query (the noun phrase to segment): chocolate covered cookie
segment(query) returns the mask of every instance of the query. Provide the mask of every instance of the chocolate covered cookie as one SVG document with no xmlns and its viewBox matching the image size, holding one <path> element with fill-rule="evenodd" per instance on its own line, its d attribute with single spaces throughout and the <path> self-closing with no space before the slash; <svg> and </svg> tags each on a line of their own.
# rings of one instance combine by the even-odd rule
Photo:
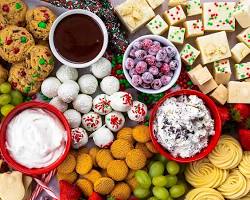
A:
<svg viewBox="0 0 250 200">
<path fill-rule="evenodd" d="M 50 30 L 52 25 L 56 18 L 55 14 L 49 9 L 46 7 L 39 7 L 32 9 L 28 10 L 28 11 L 26 14 L 27 29 L 31 32 L 36 39 L 48 40 Z"/>
</svg>

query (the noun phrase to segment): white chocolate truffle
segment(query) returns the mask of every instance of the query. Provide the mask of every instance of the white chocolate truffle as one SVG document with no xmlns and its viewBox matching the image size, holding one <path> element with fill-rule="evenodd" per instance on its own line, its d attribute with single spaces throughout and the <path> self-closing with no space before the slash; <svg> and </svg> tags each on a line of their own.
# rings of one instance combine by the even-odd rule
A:
<svg viewBox="0 0 250 200">
<path fill-rule="evenodd" d="M 58 97 L 54 97 L 49 103 L 58 109 L 59 111 L 64 112 L 68 109 L 68 104 L 64 102 L 57 96 Z"/>
<path fill-rule="evenodd" d="M 56 97 L 58 94 L 58 89 L 61 84 L 61 83 L 57 78 L 53 77 L 49 77 L 47 78 L 42 82 L 41 89 L 42 95 L 43 93 L 46 97 L 51 98 Z"/>
<path fill-rule="evenodd" d="M 59 86 L 58 91 L 58 95 L 60 99 L 67 103 L 68 103 L 72 102 L 77 96 L 79 92 L 79 86 L 76 82 L 71 80 L 68 80 L 66 81 L 62 84 Z"/>
<path fill-rule="evenodd" d="M 80 126 L 81 122 L 81 114 L 77 111 L 73 109 L 70 109 L 66 111 L 65 110 L 64 115 L 68 121 L 71 127 L 72 128 L 76 128 Z"/>
<path fill-rule="evenodd" d="M 91 74 L 87 74 L 82 76 L 81 76 L 78 81 L 78 83 L 80 87 L 81 92 L 85 94 L 89 94 L 90 95 L 95 93 L 97 89 L 98 85 L 98 82 L 96 78 Z"/>
<path fill-rule="evenodd" d="M 93 112 L 89 112 L 89 113 L 83 115 L 82 120 L 82 124 L 85 129 L 90 132 L 96 131 L 98 129 L 102 126 L 102 120 L 101 116 L 97 113 Z"/>
<path fill-rule="evenodd" d="M 78 77 L 78 73 L 77 69 L 66 66 L 67 65 L 63 65 L 57 70 L 56 75 L 56 76 L 61 82 L 65 82 L 67 80 L 71 80 L 76 81 Z"/>
<path fill-rule="evenodd" d="M 92 107 L 92 102 L 93 100 L 91 96 L 84 94 L 79 94 L 73 102 L 73 108 L 78 111 L 84 114 L 88 113 L 88 111 L 89 113 Z"/>
<path fill-rule="evenodd" d="M 93 133 L 92 133 L 90 137 L 94 137 L 93 138 L 95 145 L 101 148 L 109 148 L 112 143 L 114 140 L 114 136 L 112 132 L 107 128 L 104 126 L 102 126 L 102 127 L 98 129 L 98 130 Z"/>
<path fill-rule="evenodd" d="M 128 114 L 129 119 L 133 121 L 140 122 L 144 121 L 145 118 L 147 114 L 147 106 L 143 103 L 138 101 L 134 101 L 132 106 L 131 109 L 127 112 Z"/>
<path fill-rule="evenodd" d="M 101 79 L 111 74 L 112 67 L 111 62 L 107 59 L 103 57 L 96 62 L 97 63 L 92 64 L 91 69 L 91 71 L 95 77 Z"/>
<path fill-rule="evenodd" d="M 97 96 L 96 96 L 93 101 L 93 110 L 97 113 L 101 115 L 105 115 L 111 112 L 112 110 L 111 104 L 110 106 L 111 101 L 109 96 L 105 94 L 101 94 Z"/>
<path fill-rule="evenodd" d="M 111 107 L 116 111 L 122 112 L 126 112 L 130 109 L 132 105 L 133 99 L 131 94 L 127 92 L 117 92 L 110 96 L 111 102 Z"/>
<path fill-rule="evenodd" d="M 120 87 L 120 85 L 119 81 L 116 77 L 112 76 L 108 76 L 106 77 L 101 81 L 100 86 L 101 90 L 106 94 L 110 95 L 114 94 L 114 93 L 119 91 Z"/>
<path fill-rule="evenodd" d="M 79 127 L 77 128 L 75 128 L 71 130 L 72 146 L 74 149 L 78 149 L 84 146 L 88 143 L 88 135 L 87 133 L 83 128 Z"/>
<path fill-rule="evenodd" d="M 105 116 L 105 121 L 107 128 L 109 128 L 111 131 L 116 132 L 123 128 L 123 127 L 125 123 L 125 119 L 122 113 L 114 111 L 110 113 Z"/>
</svg>

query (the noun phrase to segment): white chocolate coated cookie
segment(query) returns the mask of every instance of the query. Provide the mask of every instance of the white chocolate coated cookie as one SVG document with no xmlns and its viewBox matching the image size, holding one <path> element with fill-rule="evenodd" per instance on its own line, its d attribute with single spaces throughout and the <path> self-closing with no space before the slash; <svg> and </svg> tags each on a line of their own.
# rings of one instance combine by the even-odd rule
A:
<svg viewBox="0 0 250 200">
<path fill-rule="evenodd" d="M 240 171 L 246 178 L 250 179 L 250 151 L 245 151 L 243 155 L 242 161 L 240 163 L 238 167 Z"/>
</svg>

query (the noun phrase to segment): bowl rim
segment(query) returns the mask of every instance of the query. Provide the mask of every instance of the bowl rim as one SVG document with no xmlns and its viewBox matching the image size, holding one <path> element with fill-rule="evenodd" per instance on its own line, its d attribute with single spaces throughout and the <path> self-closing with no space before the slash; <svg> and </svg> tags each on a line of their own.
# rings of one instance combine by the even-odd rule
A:
<svg viewBox="0 0 250 200">
<path fill-rule="evenodd" d="M 214 149 L 218 142 L 221 135 L 221 131 L 222 127 L 221 119 L 216 105 L 211 98 L 210 98 L 206 95 L 198 91 L 194 90 L 184 89 L 180 89 L 182 90 L 175 91 L 167 94 L 161 99 L 156 104 L 153 108 L 151 115 L 149 124 L 150 130 L 150 136 L 153 143 L 156 148 L 159 152 L 161 154 L 167 158 L 167 159 L 175 161 L 181 163 L 188 163 L 199 160 L 205 157 Z M 182 95 L 195 95 L 202 99 L 206 106 L 209 110 L 213 119 L 214 119 L 215 129 L 215 133 L 210 139 L 207 147 L 201 150 L 201 152 L 194 155 L 194 156 L 187 158 L 175 157 L 170 154 L 162 145 L 158 143 L 153 131 L 155 118 L 157 112 L 159 107 L 169 98 L 172 97 L 179 96 Z"/>
<path fill-rule="evenodd" d="M 26 102 L 19 105 L 14 108 L 3 120 L 0 130 L 0 153 L 1 151 L 3 157 L 8 164 L 14 169 L 19 171 L 25 174 L 33 176 L 40 175 L 48 172 L 51 171 L 60 165 L 66 158 L 71 146 L 71 129 L 69 124 L 67 120 L 64 116 L 59 110 L 50 104 L 49 104 L 45 102 L 29 101 L 31 102 Z M 53 163 L 46 167 L 38 168 L 28 168 L 20 164 L 11 157 L 9 152 L 6 147 L 6 136 L 7 128 L 9 123 L 16 115 L 29 108 L 40 108 L 49 112 L 53 114 L 60 120 L 66 131 L 66 135 L 67 137 L 64 151 L 58 159 Z"/>
<path fill-rule="evenodd" d="M 172 87 L 177 81 L 180 75 L 182 67 L 182 64 L 180 54 L 178 50 L 174 44 L 166 38 L 162 36 L 158 35 L 148 34 L 150 35 L 145 35 L 137 38 L 130 43 L 126 50 L 124 54 L 122 66 L 123 68 L 124 74 L 129 83 L 137 90 L 144 93 L 151 94 L 156 94 L 164 92 Z M 134 42 L 141 40 L 143 40 L 144 39 L 152 39 L 158 41 L 167 45 L 171 45 L 177 52 L 176 59 L 177 57 L 178 64 L 179 64 L 177 69 L 175 71 L 174 75 L 169 83 L 166 85 L 157 90 L 152 89 L 148 89 L 140 87 L 135 86 L 132 84 L 132 80 L 129 74 L 127 69 L 125 67 L 125 60 L 129 57 L 129 53 L 133 46 Z"/>
<path fill-rule="evenodd" d="M 65 12 L 58 16 L 54 22 L 53 23 L 51 29 L 49 33 L 49 44 L 52 52 L 57 59 L 63 64 L 73 68 L 86 68 L 97 62 L 104 54 L 107 48 L 108 44 L 108 34 L 107 29 L 103 21 L 95 14 L 87 10 L 79 9 L 73 9 L 75 10 L 70 10 Z M 93 59 L 87 62 L 83 63 L 77 63 L 71 62 L 61 56 L 58 52 L 55 47 L 54 40 L 54 33 L 58 24 L 66 17 L 70 15 L 74 15 L 75 14 L 79 14 L 86 15 L 90 17 L 98 24 L 102 31 L 103 35 L 103 43 L 102 48 L 98 55 Z"/>
</svg>

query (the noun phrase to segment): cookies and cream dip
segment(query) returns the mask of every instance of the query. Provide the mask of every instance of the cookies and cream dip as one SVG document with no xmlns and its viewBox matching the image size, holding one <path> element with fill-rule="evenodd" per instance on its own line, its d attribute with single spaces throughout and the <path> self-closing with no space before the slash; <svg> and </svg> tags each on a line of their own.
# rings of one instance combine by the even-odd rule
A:
<svg viewBox="0 0 250 200">
<path fill-rule="evenodd" d="M 63 125 L 55 115 L 49 112 L 42 109 L 36 108 L 31 109 L 27 109 L 23 111 L 13 118 L 10 122 L 7 128 L 6 139 L 6 146 L 11 156 L 15 161 L 24 166 L 28 168 L 40 168 L 48 166 L 55 162 L 63 153 L 65 149 L 66 141 L 66 131 Z"/>
<path fill-rule="evenodd" d="M 172 97 L 166 100 L 159 108 L 156 114 L 156 119 L 154 123 L 154 133 L 159 143 L 175 157 L 187 158 L 193 156 L 198 153 L 207 146 L 209 141 L 209 136 L 215 135 L 214 126 L 214 121 L 212 118 L 208 109 L 205 105 L 202 99 L 201 99 L 195 95 L 185 96 L 187 95 L 183 95 L 178 97 Z"/>
</svg>

